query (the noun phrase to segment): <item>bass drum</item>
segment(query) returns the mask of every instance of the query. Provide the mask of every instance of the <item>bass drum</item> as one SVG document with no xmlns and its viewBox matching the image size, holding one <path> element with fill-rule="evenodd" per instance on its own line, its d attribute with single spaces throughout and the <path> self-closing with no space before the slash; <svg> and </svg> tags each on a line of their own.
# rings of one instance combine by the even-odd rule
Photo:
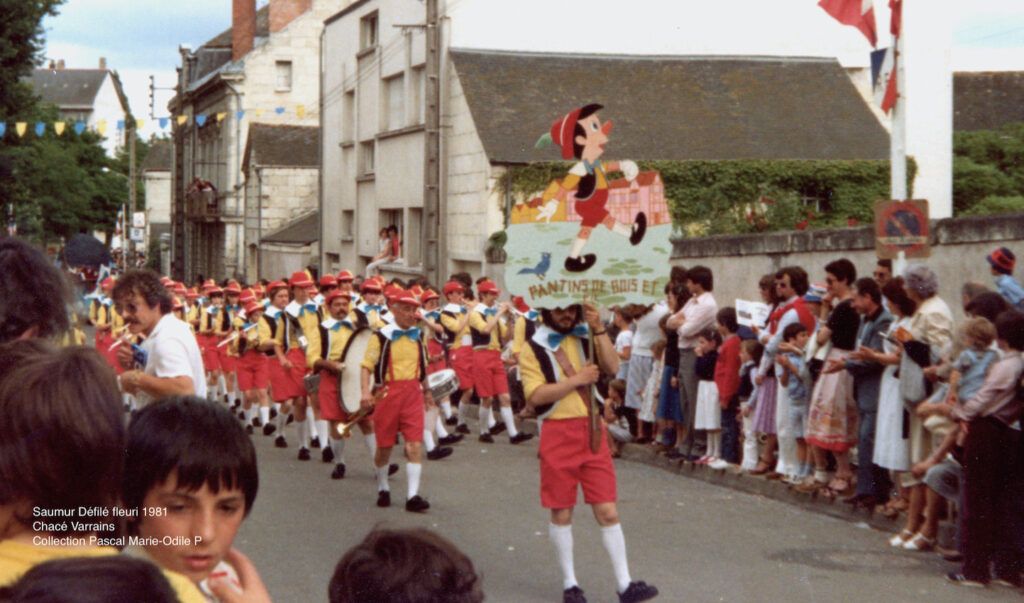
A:
<svg viewBox="0 0 1024 603">
<path fill-rule="evenodd" d="M 360 409 L 361 389 L 361 365 L 371 338 L 374 332 L 368 328 L 363 327 L 356 330 L 347 342 L 341 356 L 341 361 L 344 366 L 340 376 L 339 393 L 341 406 L 347 413 L 355 413 Z"/>
</svg>

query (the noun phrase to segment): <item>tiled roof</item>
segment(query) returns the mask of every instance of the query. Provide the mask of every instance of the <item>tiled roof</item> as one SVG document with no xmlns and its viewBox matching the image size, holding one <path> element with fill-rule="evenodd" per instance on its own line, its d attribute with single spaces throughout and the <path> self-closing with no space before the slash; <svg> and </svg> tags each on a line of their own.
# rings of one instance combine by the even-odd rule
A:
<svg viewBox="0 0 1024 603">
<path fill-rule="evenodd" d="M 319 240 L 319 212 L 315 211 L 290 222 L 281 228 L 260 238 L 262 243 L 293 244 L 307 245 Z"/>
<path fill-rule="evenodd" d="M 173 146 L 170 140 L 157 140 L 151 147 L 140 169 L 144 172 L 149 171 L 171 171 L 173 156 Z"/>
<path fill-rule="evenodd" d="M 247 172 L 250 165 L 256 165 L 282 167 L 319 168 L 319 128 L 314 126 L 277 125 L 254 123 L 249 126 L 247 141 L 243 159 L 243 172 Z"/>
<path fill-rule="evenodd" d="M 954 74 L 954 131 L 995 130 L 1009 123 L 1024 122 L 1024 71 L 1008 72 L 963 72 Z"/>
<path fill-rule="evenodd" d="M 60 108 L 88 109 L 92 107 L 97 94 L 109 72 L 105 70 L 91 69 L 36 69 L 28 79 L 35 93 L 41 96 L 44 102 L 53 104 Z"/>
</svg>

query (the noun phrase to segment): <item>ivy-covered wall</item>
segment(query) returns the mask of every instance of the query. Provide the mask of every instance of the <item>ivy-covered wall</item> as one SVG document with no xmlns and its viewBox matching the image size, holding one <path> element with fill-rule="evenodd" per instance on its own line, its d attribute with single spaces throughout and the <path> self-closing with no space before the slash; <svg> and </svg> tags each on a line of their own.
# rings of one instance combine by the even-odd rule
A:
<svg viewBox="0 0 1024 603">
<path fill-rule="evenodd" d="M 729 234 L 870 224 L 873 220 L 873 205 L 876 200 L 889 198 L 889 161 L 773 160 L 724 160 L 720 161 L 661 161 L 639 162 L 640 170 L 655 170 L 661 173 L 674 222 L 688 236 Z M 563 178 L 569 167 L 566 162 L 548 162 L 521 166 L 508 166 L 508 177 L 500 181 L 504 190 L 510 188 L 514 201 L 523 201 L 540 193 L 551 180 Z M 908 190 L 912 185 L 916 166 L 911 158 L 908 162 Z"/>
</svg>

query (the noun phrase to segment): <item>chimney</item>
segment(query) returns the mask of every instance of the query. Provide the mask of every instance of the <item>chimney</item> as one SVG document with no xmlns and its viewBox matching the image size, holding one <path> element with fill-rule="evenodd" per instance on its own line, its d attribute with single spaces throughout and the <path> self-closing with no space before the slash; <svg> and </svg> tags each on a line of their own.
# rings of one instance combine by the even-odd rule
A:
<svg viewBox="0 0 1024 603">
<path fill-rule="evenodd" d="M 99 60 L 99 69 L 101 70 L 105 70 L 107 69 L 107 65 L 106 58 L 104 57 L 100 57 Z"/>
<path fill-rule="evenodd" d="M 48 68 L 51 70 L 55 70 L 56 66 L 56 65 L 55 61 L 51 59 L 49 62 Z"/>
<path fill-rule="evenodd" d="M 275 33 L 283 29 L 297 17 L 310 10 L 312 2 L 312 0 L 270 0 L 269 9 L 269 29 L 270 33 Z"/>
<path fill-rule="evenodd" d="M 242 58 L 252 50 L 254 43 L 254 37 L 256 33 L 256 0 L 233 0 L 232 13 L 232 60 L 236 61 Z"/>
<path fill-rule="evenodd" d="M 65 68 L 65 60 L 60 58 L 57 62 L 57 67 L 56 65 L 57 70 L 64 70 Z"/>
</svg>

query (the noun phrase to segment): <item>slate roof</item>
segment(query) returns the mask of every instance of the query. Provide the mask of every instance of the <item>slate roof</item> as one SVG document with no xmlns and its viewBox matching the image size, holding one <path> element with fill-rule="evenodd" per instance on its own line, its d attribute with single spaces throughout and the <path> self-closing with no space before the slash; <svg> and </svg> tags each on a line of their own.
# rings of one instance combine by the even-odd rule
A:
<svg viewBox="0 0 1024 603">
<path fill-rule="evenodd" d="M 158 140 L 153 144 L 140 168 L 142 172 L 151 171 L 171 171 L 173 158 L 173 146 L 170 140 Z"/>
<path fill-rule="evenodd" d="M 231 62 L 232 34 L 232 28 L 230 27 L 225 30 L 199 47 L 196 51 L 196 62 L 193 70 L 190 75 L 191 79 L 190 83 L 196 82 Z M 256 38 L 269 36 L 269 4 L 256 11 Z"/>
<path fill-rule="evenodd" d="M 43 69 L 35 69 L 28 79 L 35 93 L 41 96 L 44 102 L 53 104 L 62 109 L 91 110 L 97 94 L 108 74 L 108 70 L 90 69 L 63 69 L 59 70 Z"/>
<path fill-rule="evenodd" d="M 319 168 L 319 127 L 308 126 L 277 125 L 257 123 L 251 123 L 249 128 L 242 168 L 244 172 L 248 172 L 250 165 L 307 168 Z"/>
<path fill-rule="evenodd" d="M 602 118 L 615 122 L 608 149 L 609 158 L 685 160 L 752 159 L 888 159 L 889 138 L 839 63 L 835 59 L 767 57 L 581 55 L 452 49 L 450 53 L 483 145 L 492 163 L 523 163 L 560 159 L 556 148 L 534 149 L 535 141 L 550 128 L 552 123 L 570 110 L 589 103 L 603 104 Z"/>
<path fill-rule="evenodd" d="M 261 238 L 261 243 L 307 245 L 319 240 L 319 212 L 315 211 L 290 222 L 281 228 L 266 235 Z"/>
<path fill-rule="evenodd" d="M 954 131 L 995 130 L 1009 123 L 1024 122 L 1024 72 L 963 72 L 954 74 L 953 90 L 954 98 Z"/>
</svg>

